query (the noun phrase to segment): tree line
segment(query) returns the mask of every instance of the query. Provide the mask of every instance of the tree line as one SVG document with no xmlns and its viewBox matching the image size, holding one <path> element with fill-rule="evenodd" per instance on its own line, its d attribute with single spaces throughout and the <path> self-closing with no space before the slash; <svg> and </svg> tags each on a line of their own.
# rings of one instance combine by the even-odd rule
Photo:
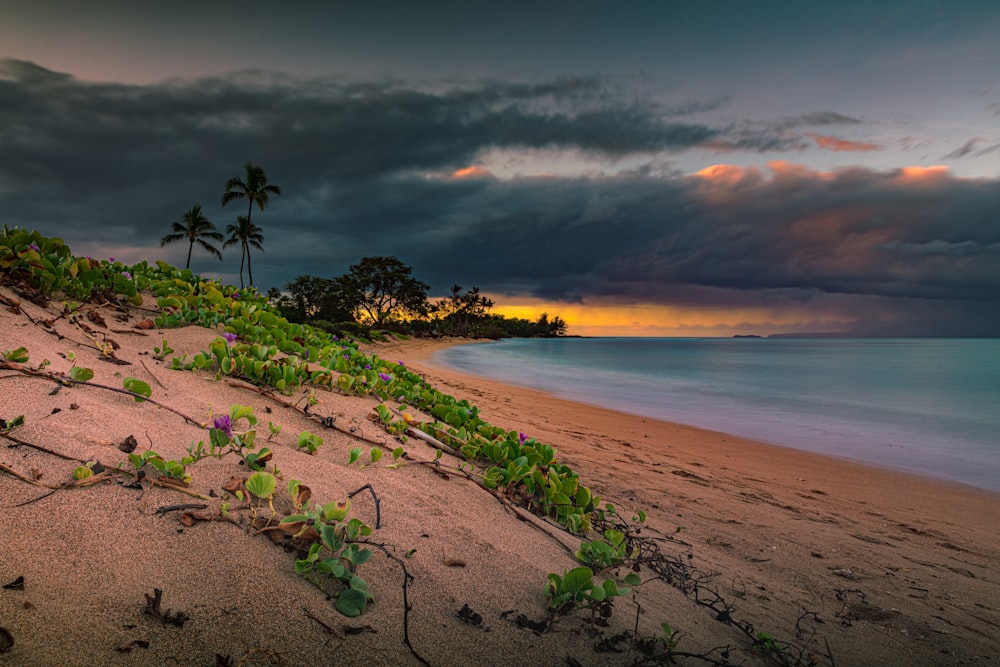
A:
<svg viewBox="0 0 1000 667">
<path fill-rule="evenodd" d="M 465 290 L 458 284 L 452 286 L 450 296 L 434 301 L 429 299 L 427 293 L 429 286 L 413 277 L 411 268 L 394 257 L 366 257 L 350 267 L 348 273 L 331 278 L 303 275 L 285 285 L 284 293 L 272 288 L 268 293 L 269 298 L 289 321 L 307 323 L 335 332 L 362 333 L 364 329 L 388 330 L 420 336 L 453 336 L 495 338 L 518 337 L 552 337 L 565 335 L 567 327 L 565 320 L 543 313 L 536 321 L 507 317 L 490 312 L 495 302 L 481 294 L 478 286 Z"/>
<path fill-rule="evenodd" d="M 433 302 L 426 296 L 430 286 L 415 279 L 410 268 L 394 257 L 365 257 L 342 276 L 330 278 L 301 275 L 286 285 L 284 293 L 272 287 L 266 295 L 288 320 L 320 326 L 329 330 L 359 334 L 368 329 L 392 330 L 419 336 L 463 336 L 493 338 L 516 337 L 551 337 L 566 335 L 567 323 L 544 312 L 536 321 L 490 313 L 494 302 L 480 294 L 478 286 L 464 292 L 460 285 L 452 285 L 450 296 Z M 263 168 L 247 162 L 243 174 L 228 179 L 221 200 L 222 207 L 239 200 L 247 200 L 247 215 L 237 215 L 236 222 L 228 225 L 224 236 L 203 213 L 201 204 L 196 204 L 171 225 L 172 232 L 161 239 L 160 246 L 183 240 L 189 243 L 185 268 L 190 268 L 191 256 L 195 245 L 221 260 L 222 252 L 213 242 L 222 244 L 222 249 L 239 243 L 241 249 L 240 286 L 244 289 L 243 270 L 247 269 L 249 285 L 253 286 L 251 247 L 262 252 L 264 238 L 261 228 L 252 222 L 254 205 L 263 213 L 271 198 L 282 194 L 280 187 L 269 183 Z"/>
</svg>

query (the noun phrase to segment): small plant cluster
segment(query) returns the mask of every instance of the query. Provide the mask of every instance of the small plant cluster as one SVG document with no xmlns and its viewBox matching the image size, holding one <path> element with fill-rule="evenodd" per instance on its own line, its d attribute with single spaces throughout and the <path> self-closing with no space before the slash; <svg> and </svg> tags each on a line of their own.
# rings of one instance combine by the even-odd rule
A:
<svg viewBox="0 0 1000 667">
<path fill-rule="evenodd" d="M 336 598 L 335 606 L 342 613 L 351 617 L 360 615 L 368 603 L 374 599 L 367 582 L 356 573 L 356 567 L 371 559 L 372 551 L 358 546 L 358 540 L 371 534 L 372 529 L 357 518 L 347 519 L 350 509 L 350 500 L 308 506 L 311 490 L 296 479 L 288 483 L 288 491 L 296 512 L 281 520 L 278 525 L 287 535 L 310 544 L 304 558 L 296 560 L 296 572 Z M 335 584 L 338 588 L 331 593 L 328 584 Z"/>
<path fill-rule="evenodd" d="M 613 579 L 607 579 L 599 583 L 594 579 L 594 571 L 588 566 L 579 566 L 561 574 L 549 573 L 544 591 L 550 610 L 557 614 L 565 614 L 584 607 L 591 611 L 592 619 L 598 616 L 603 619 L 609 618 L 612 614 L 614 598 L 627 594 L 632 589 L 628 587 L 640 584 L 640 577 L 634 573 L 627 574 L 624 578 L 625 586 L 621 586 Z"/>
<path fill-rule="evenodd" d="M 263 470 L 265 465 L 273 456 L 272 450 L 266 446 L 256 450 L 256 427 L 258 420 L 251 406 L 232 405 L 228 413 L 214 417 L 209 432 L 209 444 L 206 449 L 203 440 L 188 447 L 188 456 L 183 460 L 189 464 L 206 457 L 222 458 L 231 453 L 239 457 L 248 469 L 256 471 Z"/>
<path fill-rule="evenodd" d="M 628 540 L 626 533 L 610 526 L 603 533 L 604 537 L 589 541 L 584 541 L 574 555 L 582 565 L 561 574 L 549 573 L 544 592 L 551 612 L 555 614 L 564 614 L 580 608 L 589 608 L 593 615 L 598 614 L 605 620 L 612 615 L 613 599 L 629 592 L 631 587 L 641 584 L 637 566 L 640 550 L 633 540 Z M 621 567 L 627 567 L 637 570 L 628 572 L 622 579 L 624 586 L 619 586 L 615 579 L 606 579 L 598 584 L 594 578 L 595 575 Z M 603 509 L 596 512 L 600 517 L 617 516 L 617 509 L 609 503 Z M 640 512 L 635 518 L 639 522 L 645 522 L 645 515 Z"/>
</svg>

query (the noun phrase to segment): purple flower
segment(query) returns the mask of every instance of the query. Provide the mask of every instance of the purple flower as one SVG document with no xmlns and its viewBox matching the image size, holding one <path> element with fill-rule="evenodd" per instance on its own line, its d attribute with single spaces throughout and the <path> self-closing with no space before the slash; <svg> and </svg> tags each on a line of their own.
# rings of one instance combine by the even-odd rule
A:
<svg viewBox="0 0 1000 667">
<path fill-rule="evenodd" d="M 31 242 L 28 247 L 37 252 L 40 252 L 40 249 L 38 245 L 33 242 Z"/>
<path fill-rule="evenodd" d="M 214 418 L 213 423 L 213 428 L 224 432 L 229 439 L 233 437 L 231 420 L 229 415 L 227 414 Z"/>
<path fill-rule="evenodd" d="M 332 337 L 332 340 L 336 341 L 339 340 L 338 336 L 334 334 Z"/>
<path fill-rule="evenodd" d="M 227 342 L 227 344 L 231 346 L 239 337 L 238 335 L 230 332 L 226 332 L 221 335 Z"/>
<path fill-rule="evenodd" d="M 109 262 L 113 263 L 115 262 L 115 258 L 113 257 L 109 257 Z"/>
<path fill-rule="evenodd" d="M 389 382 L 392 380 L 392 376 L 384 373 L 378 373 L 378 377 L 384 382 Z"/>
<path fill-rule="evenodd" d="M 130 279 L 131 281 L 132 277 L 131 274 L 127 271 L 122 271 L 121 274 L 122 275 L 127 279 Z"/>
<path fill-rule="evenodd" d="M 396 362 L 398 363 L 398 365 L 402 366 L 406 367 L 405 366 L 404 362 L 400 360 L 400 361 Z"/>
<path fill-rule="evenodd" d="M 363 367 L 367 370 L 371 369 L 372 368 L 371 364 L 367 364 Z"/>
<path fill-rule="evenodd" d="M 524 443 L 528 438 L 528 437 L 525 433 L 521 432 L 519 434 L 519 438 L 520 444 L 524 444 Z"/>
</svg>

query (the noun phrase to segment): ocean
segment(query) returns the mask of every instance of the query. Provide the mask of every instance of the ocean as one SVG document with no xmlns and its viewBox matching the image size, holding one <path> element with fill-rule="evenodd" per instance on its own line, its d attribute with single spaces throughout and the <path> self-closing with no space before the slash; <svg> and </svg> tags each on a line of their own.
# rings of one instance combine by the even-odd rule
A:
<svg viewBox="0 0 1000 667">
<path fill-rule="evenodd" d="M 761 441 L 1000 491 L 1000 339 L 588 338 L 515 339 L 450 347 L 438 353 L 434 362 L 468 373 L 547 391 L 557 396 L 638 415 L 710 429 Z"/>
</svg>

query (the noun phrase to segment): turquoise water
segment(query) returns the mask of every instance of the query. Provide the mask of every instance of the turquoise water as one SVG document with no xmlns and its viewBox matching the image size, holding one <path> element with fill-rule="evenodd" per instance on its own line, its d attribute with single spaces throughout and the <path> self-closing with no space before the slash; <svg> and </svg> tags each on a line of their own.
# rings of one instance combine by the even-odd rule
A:
<svg viewBox="0 0 1000 667">
<path fill-rule="evenodd" d="M 711 429 L 784 446 L 813 451 L 1000 491 L 1000 339 L 725 339 L 675 338 L 567 338 L 563 339 L 513 339 L 492 343 L 461 345 L 442 350 L 434 361 L 466 372 L 547 391 L 559 396 L 635 414 Z"/>
</svg>

